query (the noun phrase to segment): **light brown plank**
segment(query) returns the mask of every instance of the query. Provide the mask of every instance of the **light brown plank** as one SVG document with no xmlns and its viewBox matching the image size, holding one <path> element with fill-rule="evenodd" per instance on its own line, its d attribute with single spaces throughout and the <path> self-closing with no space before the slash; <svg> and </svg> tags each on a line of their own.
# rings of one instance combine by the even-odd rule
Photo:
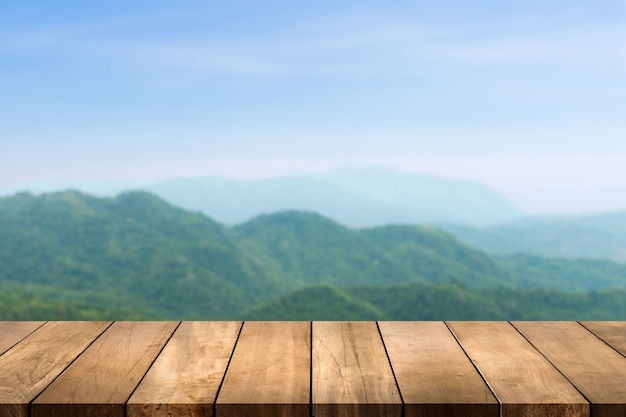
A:
<svg viewBox="0 0 626 417">
<path fill-rule="evenodd" d="M 28 404 L 42 391 L 79 355 L 109 326 L 110 322 L 49 322 L 44 325 L 0 357 L 0 417 L 28 417 Z"/>
<path fill-rule="evenodd" d="M 626 361 L 624 357 L 576 322 L 514 322 L 513 325 L 567 377 L 585 396 L 591 403 L 592 416 L 597 417 L 622 417 L 626 415 Z"/>
<path fill-rule="evenodd" d="M 207 417 L 213 416 L 213 403 L 224 374 L 242 324 L 241 322 L 183 322 L 176 331 L 128 402 L 127 407 L 127 417 L 164 417 L 168 416 Z"/>
<path fill-rule="evenodd" d="M 581 322 L 582 325 L 592 332 L 621 353 L 622 355 L 626 356 L 626 321 L 605 321 L 601 322 L 595 321 L 597 322 Z"/>
<path fill-rule="evenodd" d="M 241 417 L 245 416 L 266 417 L 308 417 L 310 396 L 310 322 L 245 322 L 243 327 L 216 403 L 216 413 L 218 417 Z"/>
<path fill-rule="evenodd" d="M 502 416 L 551 417 L 589 416 L 590 409 L 589 404 L 579 392 L 531 345 L 516 330 L 512 325 L 506 322 L 448 322 L 449 326 L 468 355 L 482 374 L 501 404 Z"/>
<path fill-rule="evenodd" d="M 8 321 L 4 322 L 0 322 L 0 356 L 4 353 L 34 331 L 40 327 L 46 322 L 43 321 Z"/>
<path fill-rule="evenodd" d="M 446 417 L 453 416 L 476 417 L 488 416 L 499 417 L 499 403 L 463 351 L 452 334 L 443 322 L 380 322 L 379 326 L 405 405 L 405 417 L 417 416 Z"/>
<path fill-rule="evenodd" d="M 313 415 L 319 417 L 378 416 L 376 417 L 400 416 L 402 411 L 402 403 L 382 341 L 375 322 L 313 322 L 313 384 L 312 391 Z"/>
<path fill-rule="evenodd" d="M 37 417 L 67 417 L 75 415 L 98 417 L 124 417 L 125 403 L 142 378 L 177 326 L 178 322 L 116 322 L 95 342 L 32 403 L 32 416 Z"/>
</svg>

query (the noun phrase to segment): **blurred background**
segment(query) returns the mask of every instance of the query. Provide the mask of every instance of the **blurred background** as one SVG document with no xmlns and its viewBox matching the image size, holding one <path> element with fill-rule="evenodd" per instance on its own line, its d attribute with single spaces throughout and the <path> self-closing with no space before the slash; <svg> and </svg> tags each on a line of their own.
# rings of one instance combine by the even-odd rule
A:
<svg viewBox="0 0 626 417">
<path fill-rule="evenodd" d="M 148 317 L 232 318 L 301 317 L 456 318 L 619 317 L 626 278 L 626 20 L 624 1 L 553 0 L 499 1 L 315 1 L 112 1 L 96 3 L 63 0 L 0 3 L 0 289 L 0 317 Z M 388 303 L 407 294 L 406 305 L 391 314 Z M 423 286 L 393 288 L 379 301 L 383 285 Z M 432 303 L 428 314 L 407 306 Z M 468 311 L 450 312 L 461 301 L 469 303 Z M 265 310 L 246 312 L 247 307 L 273 304 Z M 515 311 L 505 306 L 528 297 Z M 354 305 L 356 315 L 336 306 Z"/>
</svg>

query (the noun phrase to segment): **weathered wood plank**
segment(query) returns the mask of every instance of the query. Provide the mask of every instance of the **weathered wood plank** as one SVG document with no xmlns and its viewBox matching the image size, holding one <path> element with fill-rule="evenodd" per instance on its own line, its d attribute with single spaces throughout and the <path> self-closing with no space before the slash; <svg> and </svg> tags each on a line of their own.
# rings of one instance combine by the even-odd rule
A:
<svg viewBox="0 0 626 417">
<path fill-rule="evenodd" d="M 0 323 L 0 355 L 1 355 L 44 324 L 44 321 L 4 321 Z"/>
<path fill-rule="evenodd" d="M 213 403 L 224 374 L 242 324 L 241 322 L 183 322 L 176 331 L 132 396 L 127 403 L 127 417 L 183 416 L 190 417 L 213 417 Z"/>
<path fill-rule="evenodd" d="M 216 413 L 218 417 L 264 416 L 279 417 L 308 417 L 310 398 L 310 322 L 245 322 L 241 332 L 216 402 Z"/>
<path fill-rule="evenodd" d="M 499 417 L 499 403 L 463 351 L 447 327 L 443 322 L 380 322 L 379 326 L 405 405 L 405 416 L 410 417 L 416 416 L 443 417 L 455 416 L 474 417 L 486 416 Z"/>
<path fill-rule="evenodd" d="M 513 322 L 514 326 L 566 376 L 585 396 L 591 403 L 591 409 L 593 417 L 622 417 L 626 415 L 626 358 L 599 339 L 578 323 L 574 322 Z"/>
<path fill-rule="evenodd" d="M 378 416 L 376 417 L 401 416 L 402 404 L 392 371 L 377 327 L 375 322 L 313 322 L 312 366 L 313 370 L 312 403 L 313 415 L 319 417 Z"/>
<path fill-rule="evenodd" d="M 482 374 L 501 404 L 502 417 L 516 416 L 535 417 L 581 417 L 590 415 L 590 406 L 583 396 L 508 322 L 448 322 L 449 326 L 468 355 Z"/>
<path fill-rule="evenodd" d="M 110 322 L 49 322 L 44 325 L 0 357 L 0 417 L 28 417 L 28 404 L 38 395 L 79 355 L 109 326 Z"/>
<path fill-rule="evenodd" d="M 622 321 L 618 322 L 616 321 L 592 322 L 586 321 L 580 323 L 585 327 L 621 353 L 622 355 L 626 356 L 626 322 Z"/>
<path fill-rule="evenodd" d="M 124 417 L 126 402 L 142 378 L 177 326 L 179 322 L 116 322 L 95 342 L 43 392 L 32 404 L 32 417 L 69 417 L 74 415 L 100 417 Z"/>
</svg>

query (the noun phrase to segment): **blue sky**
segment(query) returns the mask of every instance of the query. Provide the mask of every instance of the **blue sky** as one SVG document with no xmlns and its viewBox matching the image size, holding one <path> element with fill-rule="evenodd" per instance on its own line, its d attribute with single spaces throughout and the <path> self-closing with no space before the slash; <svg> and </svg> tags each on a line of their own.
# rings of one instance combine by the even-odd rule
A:
<svg viewBox="0 0 626 417">
<path fill-rule="evenodd" d="M 273 1 L 154 1 L 132 0 L 97 2 L 61 1 L 0 2 L 0 185 L 55 178 L 146 180 L 181 175 L 221 175 L 251 177 L 330 168 L 342 164 L 384 164 L 408 170 L 472 179 L 492 186 L 528 212 L 575 212 L 626 208 L 626 2 L 597 0 L 545 1 Z"/>
</svg>

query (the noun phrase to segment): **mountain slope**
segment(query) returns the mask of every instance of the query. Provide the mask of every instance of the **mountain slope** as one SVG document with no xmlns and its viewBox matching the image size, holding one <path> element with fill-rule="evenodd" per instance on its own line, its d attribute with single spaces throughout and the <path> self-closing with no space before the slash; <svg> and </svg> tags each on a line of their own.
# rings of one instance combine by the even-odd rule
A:
<svg viewBox="0 0 626 417">
<path fill-rule="evenodd" d="M 563 292 L 539 289 L 509 289 L 505 288 L 474 290 L 453 284 L 435 285 L 420 283 L 411 283 L 382 286 L 357 286 L 339 290 L 328 287 L 308 287 L 283 296 L 244 312 L 239 318 L 249 320 L 435 320 L 624 320 L 626 316 L 626 304 L 622 303 L 626 295 L 626 290 L 591 292 Z"/>
<path fill-rule="evenodd" d="M 5 305 L 16 306 L 20 301 L 60 318 L 119 318 L 118 314 L 155 319 L 231 319 L 247 311 L 261 318 L 265 305 L 274 305 L 286 314 L 297 304 L 313 315 L 316 299 L 327 300 L 327 306 L 343 304 L 342 317 L 400 317 L 401 309 L 412 312 L 410 303 L 420 299 L 419 305 L 440 302 L 463 306 L 463 300 L 470 302 L 466 312 L 487 310 L 494 318 L 497 311 L 517 313 L 480 296 L 503 297 L 513 304 L 515 291 L 566 291 L 626 288 L 626 265 L 605 261 L 550 259 L 525 255 L 494 256 L 468 246 L 449 233 L 432 227 L 416 226 L 390 226 L 354 230 L 314 213 L 289 211 L 259 216 L 236 227 L 228 228 L 198 213 L 192 213 L 172 206 L 155 196 L 144 192 L 128 192 L 113 198 L 97 198 L 77 192 L 70 191 L 36 196 L 24 193 L 0 200 L 0 290 L 11 295 Z M 408 286 L 407 293 L 423 289 L 423 298 L 410 298 L 403 304 L 402 286 Z M 55 304 L 67 306 L 66 313 L 49 311 Z M 390 305 L 380 304 L 376 294 L 392 294 L 385 298 Z M 571 298 L 548 295 L 562 304 Z M 329 317 L 322 308 L 315 317 Z"/>
<path fill-rule="evenodd" d="M 522 253 L 550 257 L 610 259 L 626 263 L 626 212 L 620 211 L 584 216 L 556 217 L 542 217 L 530 218 L 498 225 L 480 228 L 457 225 L 445 225 L 441 226 L 470 244 L 488 252 L 500 254 Z"/>
<path fill-rule="evenodd" d="M 247 320 L 349 320 L 376 320 L 382 317 L 381 312 L 370 304 L 359 299 L 350 296 L 344 292 L 326 285 L 304 288 L 248 310 L 238 315 L 238 319 Z"/>
<path fill-rule="evenodd" d="M 251 256 L 258 259 L 264 259 L 268 268 L 275 274 L 285 276 L 289 282 L 297 282 L 304 286 L 319 283 L 326 283 L 336 285 L 345 285 L 369 279 L 362 276 L 371 263 L 371 254 L 377 250 L 377 245 L 363 237 L 359 232 L 345 227 L 318 214 L 292 211 L 287 211 L 268 215 L 262 215 L 232 229 L 234 234 Z"/>
<path fill-rule="evenodd" d="M 19 283 L 31 283 L 69 289 L 109 293 L 130 294 L 141 303 L 145 303 L 159 311 L 187 317 L 223 317 L 276 292 L 280 284 L 272 277 L 266 276 L 242 255 L 224 227 L 203 216 L 177 209 L 148 193 L 125 193 L 114 199 L 98 199 L 76 192 L 65 192 L 36 196 L 24 194 L 0 200 L 0 270 L 0 282 Z"/>
<path fill-rule="evenodd" d="M 465 244 L 449 233 L 432 227 L 420 226 L 388 226 L 356 230 L 348 228 L 316 214 L 288 211 L 258 217 L 232 229 L 234 235 L 251 258 L 262 260 L 266 269 L 274 275 L 287 277 L 287 281 L 307 285 L 325 283 L 339 288 L 363 284 L 376 285 L 415 282 L 444 284 L 455 283 L 472 288 L 505 287 L 546 288 L 565 290 L 584 290 L 626 286 L 626 265 L 605 261 L 566 260 L 524 256 L 492 256 Z"/>
<path fill-rule="evenodd" d="M 256 258 L 269 260 L 273 273 L 286 276 L 292 281 L 297 281 L 307 285 L 322 283 L 342 287 L 360 284 L 385 284 L 403 282 L 460 282 L 476 286 L 505 285 L 512 282 L 509 272 L 483 253 L 462 244 L 451 235 L 436 229 L 420 226 L 391 226 L 358 230 L 350 229 L 314 213 L 288 211 L 258 217 L 232 229 L 236 236 Z"/>
<path fill-rule="evenodd" d="M 384 320 L 624 320 L 626 316 L 626 304 L 622 303 L 626 295 L 626 289 L 582 292 L 573 292 L 550 290 L 537 288 L 531 289 L 498 288 L 486 289 L 471 289 L 456 285 L 433 286 L 428 284 L 412 283 L 384 287 L 364 286 L 345 291 L 353 297 L 364 301 L 379 309 Z"/>
<path fill-rule="evenodd" d="M 104 319 L 115 320 L 134 320 L 157 319 L 162 317 L 162 313 L 150 308 L 134 299 L 132 301 L 120 294 L 83 291 L 73 291 L 59 288 L 16 285 L 12 288 L 5 285 L 0 292 L 0 320 L 100 320 Z"/>
</svg>

